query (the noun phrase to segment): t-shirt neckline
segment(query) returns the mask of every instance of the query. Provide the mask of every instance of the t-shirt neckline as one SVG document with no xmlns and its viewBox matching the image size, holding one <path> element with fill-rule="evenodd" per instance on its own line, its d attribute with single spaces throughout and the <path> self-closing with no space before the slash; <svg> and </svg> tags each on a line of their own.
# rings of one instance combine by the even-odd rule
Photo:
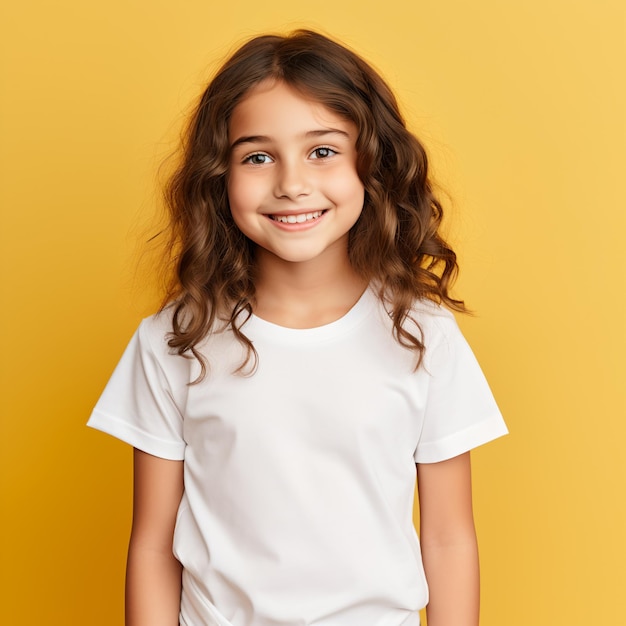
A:
<svg viewBox="0 0 626 626">
<path fill-rule="evenodd" d="M 252 314 L 242 329 L 244 333 L 254 335 L 258 337 L 265 337 L 275 339 L 283 339 L 297 343 L 306 343 L 331 339 L 342 335 L 365 319 L 372 309 L 376 301 L 376 297 L 368 286 L 353 306 L 341 317 L 336 320 L 317 327 L 300 329 L 282 326 L 266 320 Z"/>
</svg>

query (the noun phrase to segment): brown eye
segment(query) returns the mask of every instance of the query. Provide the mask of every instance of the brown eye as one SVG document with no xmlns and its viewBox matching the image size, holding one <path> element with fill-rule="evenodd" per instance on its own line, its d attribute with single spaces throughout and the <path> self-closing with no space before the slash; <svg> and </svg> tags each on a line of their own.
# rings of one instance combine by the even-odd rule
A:
<svg viewBox="0 0 626 626">
<path fill-rule="evenodd" d="M 334 150 L 328 147 L 317 147 L 311 154 L 311 158 L 318 159 L 322 159 L 327 158 L 336 154 L 338 154 Z"/>
<path fill-rule="evenodd" d="M 249 163 L 253 165 L 262 165 L 268 163 L 272 161 L 268 155 L 261 153 L 256 153 L 246 157 L 243 161 L 243 163 Z"/>
</svg>

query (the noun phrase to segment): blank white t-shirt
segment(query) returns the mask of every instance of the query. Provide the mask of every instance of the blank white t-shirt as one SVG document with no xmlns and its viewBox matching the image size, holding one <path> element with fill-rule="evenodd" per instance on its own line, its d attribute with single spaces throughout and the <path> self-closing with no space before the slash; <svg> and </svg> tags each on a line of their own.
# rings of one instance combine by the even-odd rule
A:
<svg viewBox="0 0 626 626">
<path fill-rule="evenodd" d="M 185 492 L 178 512 L 173 551 L 184 567 L 180 622 L 182 626 L 418 626 L 420 609 L 427 603 L 428 594 L 412 512 L 417 463 L 431 463 L 451 458 L 506 433 L 504 422 L 478 364 L 449 312 L 430 303 L 417 303 L 413 314 L 423 331 L 426 350 L 423 365 L 415 372 L 415 355 L 393 339 L 390 318 L 372 290 L 368 290 L 342 319 L 314 329 L 288 329 L 252 316 L 242 329 L 258 350 L 258 368 L 253 375 L 233 375 L 246 353 L 229 330 L 212 335 L 200 346 L 210 365 L 204 381 L 189 386 L 199 373 L 197 361 L 172 354 L 166 343 L 172 320 L 167 311 L 142 321 L 94 410 L 88 424 L 151 454 L 169 459 L 184 460 Z"/>
</svg>

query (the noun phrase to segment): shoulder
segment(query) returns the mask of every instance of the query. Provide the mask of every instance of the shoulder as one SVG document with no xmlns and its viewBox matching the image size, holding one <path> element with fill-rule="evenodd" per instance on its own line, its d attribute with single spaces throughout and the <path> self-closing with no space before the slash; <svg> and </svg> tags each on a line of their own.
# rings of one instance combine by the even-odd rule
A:
<svg viewBox="0 0 626 626">
<path fill-rule="evenodd" d="M 424 344 L 425 348 L 431 348 L 447 338 L 462 336 L 455 317 L 451 311 L 442 305 L 429 299 L 416 297 L 407 311 L 402 324 L 403 329 L 417 338 Z M 381 320 L 385 320 L 385 325 L 391 328 L 393 324 L 393 317 L 394 299 L 392 293 L 384 292 L 375 284 L 371 286 L 372 295 L 378 300 Z"/>
<path fill-rule="evenodd" d="M 190 379 L 193 360 L 179 354 L 169 346 L 169 340 L 172 329 L 173 307 L 169 306 L 141 321 L 135 334 L 135 339 L 141 360 L 145 363 L 152 362 L 152 368 L 167 379 L 173 386 L 186 385 Z"/>
<path fill-rule="evenodd" d="M 167 345 L 169 335 L 172 331 L 173 306 L 168 306 L 162 310 L 147 317 L 141 321 L 137 330 L 137 334 L 141 343 L 147 348 L 159 352 L 163 351 Z"/>
<path fill-rule="evenodd" d="M 168 343 L 173 333 L 173 320 L 176 309 L 175 305 L 169 305 L 160 311 L 142 320 L 136 332 L 136 340 L 145 355 L 157 364 L 167 378 L 179 384 L 185 384 L 198 379 L 202 371 L 201 361 L 189 351 L 181 354 Z M 194 346 L 195 350 L 204 361 L 208 369 L 207 374 L 230 367 L 234 371 L 245 355 L 245 350 L 235 339 L 232 331 L 221 320 L 216 323 L 209 333 Z"/>
<path fill-rule="evenodd" d="M 129 347 L 133 345 L 142 359 L 150 359 L 161 363 L 167 361 L 172 351 L 169 347 L 168 343 L 169 335 L 172 330 L 172 313 L 165 308 L 163 311 L 158 312 L 143 319 L 139 324 L 130 343 Z"/>
<path fill-rule="evenodd" d="M 412 314 L 425 322 L 436 323 L 448 323 L 455 320 L 453 313 L 448 309 L 437 303 L 427 299 L 416 299 L 411 308 Z"/>
<path fill-rule="evenodd" d="M 459 328 L 454 315 L 450 310 L 439 304 L 427 299 L 416 299 L 413 304 L 407 318 L 407 325 L 413 327 L 406 329 L 422 336 L 423 343 L 427 347 L 431 347 L 449 339 L 453 339 L 461 335 Z"/>
</svg>

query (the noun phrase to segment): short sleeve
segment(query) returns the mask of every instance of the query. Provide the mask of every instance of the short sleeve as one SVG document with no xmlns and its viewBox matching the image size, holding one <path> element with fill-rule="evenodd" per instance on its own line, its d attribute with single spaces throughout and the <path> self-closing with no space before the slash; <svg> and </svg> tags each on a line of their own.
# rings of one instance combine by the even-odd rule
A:
<svg viewBox="0 0 626 626">
<path fill-rule="evenodd" d="M 87 425 L 111 435 L 149 454 L 171 460 L 180 460 L 184 459 L 185 443 L 183 436 L 183 419 L 177 398 L 185 384 L 176 380 L 175 372 L 167 371 L 163 362 L 185 361 L 182 357 L 169 355 L 164 348 L 157 352 L 152 348 L 150 333 L 154 326 L 154 318 L 148 318 L 139 326 L 107 384 L 92 413 Z M 159 340 L 165 345 L 164 332 Z"/>
<path fill-rule="evenodd" d="M 472 351 L 453 317 L 437 317 L 436 332 L 432 333 L 432 346 L 427 345 L 424 366 L 429 377 L 428 392 L 420 441 L 415 452 L 415 462 L 420 463 L 430 463 L 442 461 L 461 454 L 508 433 L 507 429 L 495 400 L 483 373 Z"/>
</svg>

